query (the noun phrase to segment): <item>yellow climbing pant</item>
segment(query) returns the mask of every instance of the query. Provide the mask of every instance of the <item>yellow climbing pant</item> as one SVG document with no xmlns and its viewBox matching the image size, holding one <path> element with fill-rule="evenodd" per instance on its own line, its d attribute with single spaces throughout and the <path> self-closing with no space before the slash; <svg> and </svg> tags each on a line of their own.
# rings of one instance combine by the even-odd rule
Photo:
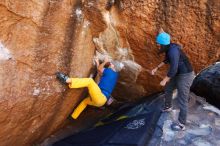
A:
<svg viewBox="0 0 220 146">
<path fill-rule="evenodd" d="M 88 87 L 88 89 L 90 96 L 84 99 L 76 108 L 72 114 L 72 118 L 77 119 L 78 117 L 81 113 L 86 107 L 88 105 L 97 106 L 95 107 L 100 107 L 104 105 L 106 103 L 107 99 L 103 93 L 102 93 L 100 88 L 99 87 L 92 78 L 71 78 L 71 83 L 69 85 L 70 88 L 79 88 Z"/>
</svg>

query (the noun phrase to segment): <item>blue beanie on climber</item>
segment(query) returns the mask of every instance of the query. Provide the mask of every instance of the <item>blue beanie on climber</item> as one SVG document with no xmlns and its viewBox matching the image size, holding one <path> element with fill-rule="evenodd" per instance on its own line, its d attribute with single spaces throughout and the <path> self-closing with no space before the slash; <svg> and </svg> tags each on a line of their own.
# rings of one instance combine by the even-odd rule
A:
<svg viewBox="0 0 220 146">
<path fill-rule="evenodd" d="M 163 33 L 159 33 L 156 38 L 156 42 L 161 45 L 169 45 L 170 43 L 170 35 L 168 33 L 162 32 Z"/>
</svg>

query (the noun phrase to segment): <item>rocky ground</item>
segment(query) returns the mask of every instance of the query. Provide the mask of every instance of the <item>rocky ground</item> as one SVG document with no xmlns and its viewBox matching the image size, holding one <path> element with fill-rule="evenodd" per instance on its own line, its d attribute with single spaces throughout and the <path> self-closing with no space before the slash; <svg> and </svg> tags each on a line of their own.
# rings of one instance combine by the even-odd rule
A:
<svg viewBox="0 0 220 146">
<path fill-rule="evenodd" d="M 74 77 L 90 77 L 94 72 L 93 58 L 96 56 L 102 59 L 105 55 L 117 61 L 119 65 L 124 67 L 120 74 L 120 78 L 113 96 L 125 102 L 132 102 L 140 100 L 143 97 L 162 90 L 159 84 L 162 79 L 166 74 L 166 67 L 160 70 L 156 76 L 152 76 L 150 72 L 157 64 L 163 60 L 163 56 L 158 56 L 155 41 L 155 37 L 161 27 L 167 32 L 171 34 L 172 41 L 180 44 L 190 59 L 196 72 L 213 63 L 219 59 L 220 51 L 220 5 L 219 0 L 156 0 L 117 0 L 108 6 L 109 0 L 5 0 L 0 0 L 0 118 L 0 125 L 2 128 L 0 131 L 0 145 L 19 145 L 26 146 L 41 142 L 49 136 L 64 127 L 67 118 L 78 104 L 86 95 L 85 90 L 70 90 L 65 86 L 61 85 L 55 78 L 54 73 L 57 71 L 62 71 Z M 86 111 L 87 116 L 80 120 L 82 124 L 74 129 L 77 131 L 87 127 L 86 123 L 87 119 L 96 120 L 100 118 L 91 111 Z"/>
<path fill-rule="evenodd" d="M 192 93 L 191 94 L 191 100 L 189 106 L 190 106 L 186 128 L 186 130 L 178 132 L 177 131 L 173 131 L 170 127 L 172 123 L 177 121 L 179 111 L 178 106 L 175 99 L 176 98 L 174 95 L 174 106 L 172 111 L 168 113 L 162 113 L 157 124 L 156 128 L 152 137 L 147 146 L 175 146 L 173 145 L 182 146 L 218 146 L 220 143 L 220 110 L 217 108 L 207 103 L 204 98 L 199 97 Z M 61 131 L 55 134 L 43 142 L 38 146 L 52 146 L 52 144 L 64 138 L 76 133 L 74 125 L 74 120 L 71 127 L 70 125 Z M 144 109 L 139 108 L 142 106 L 138 106 L 132 110 L 132 115 L 137 115 L 134 111 L 139 112 Z M 156 99 L 161 97 L 165 95 L 162 95 L 159 96 Z M 151 104 L 155 103 L 153 100 Z"/>
<path fill-rule="evenodd" d="M 170 113 L 164 113 L 162 114 L 158 123 L 158 127 L 156 131 L 154 136 L 149 145 L 152 146 L 175 146 L 173 145 L 182 146 L 219 146 L 220 144 L 220 110 L 217 108 L 207 103 L 204 98 L 199 97 L 193 94 L 192 93 L 191 97 L 195 98 L 195 103 L 189 108 L 189 112 L 186 129 L 185 131 L 176 132 L 171 130 L 170 126 L 172 123 L 177 121 L 178 115 L 179 110 L 176 103 L 174 101 L 175 105 L 174 108 Z"/>
</svg>

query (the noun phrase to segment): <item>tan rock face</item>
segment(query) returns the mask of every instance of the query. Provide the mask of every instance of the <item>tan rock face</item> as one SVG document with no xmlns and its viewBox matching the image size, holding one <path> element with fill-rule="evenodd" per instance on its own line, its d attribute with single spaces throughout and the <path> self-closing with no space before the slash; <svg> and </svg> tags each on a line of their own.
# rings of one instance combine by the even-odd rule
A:
<svg viewBox="0 0 220 146">
<path fill-rule="evenodd" d="M 163 60 L 163 56 L 158 56 L 155 41 L 155 37 L 159 28 L 163 27 L 165 31 L 171 34 L 173 42 L 176 42 L 182 45 L 184 50 L 189 56 L 196 71 L 200 70 L 204 67 L 220 58 L 220 5 L 218 0 L 212 1 L 176 1 L 172 0 L 166 1 L 159 1 L 127 0 L 115 1 L 109 11 L 105 10 L 107 0 L 100 1 L 94 0 L 34 0 L 30 1 L 20 0 L 4 0 L 0 2 L 0 99 L 0 124 L 2 128 L 0 131 L 0 145 L 29 145 L 39 142 L 60 128 L 65 120 L 74 108 L 84 97 L 83 90 L 68 90 L 55 79 L 54 74 L 57 71 L 63 71 L 75 77 L 88 77 L 92 72 L 93 57 L 95 56 L 95 50 L 99 52 L 97 56 L 101 58 L 106 55 L 117 61 L 117 67 L 124 67 L 121 72 L 120 79 L 113 95 L 117 99 L 129 101 L 139 100 L 140 96 L 147 95 L 162 90 L 159 83 L 165 74 L 166 68 L 162 69 L 156 76 L 150 76 L 149 71 Z M 85 117 L 80 121 L 86 121 Z"/>
</svg>

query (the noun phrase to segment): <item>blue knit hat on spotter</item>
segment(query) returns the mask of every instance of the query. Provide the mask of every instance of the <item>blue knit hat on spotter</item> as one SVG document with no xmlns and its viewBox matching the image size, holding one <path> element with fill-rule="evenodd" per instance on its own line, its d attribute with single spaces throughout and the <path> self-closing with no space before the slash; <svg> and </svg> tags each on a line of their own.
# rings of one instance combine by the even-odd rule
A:
<svg viewBox="0 0 220 146">
<path fill-rule="evenodd" d="M 161 45 L 169 45 L 170 43 L 170 35 L 168 33 L 162 32 L 163 33 L 159 33 L 156 38 L 156 42 Z"/>
</svg>

